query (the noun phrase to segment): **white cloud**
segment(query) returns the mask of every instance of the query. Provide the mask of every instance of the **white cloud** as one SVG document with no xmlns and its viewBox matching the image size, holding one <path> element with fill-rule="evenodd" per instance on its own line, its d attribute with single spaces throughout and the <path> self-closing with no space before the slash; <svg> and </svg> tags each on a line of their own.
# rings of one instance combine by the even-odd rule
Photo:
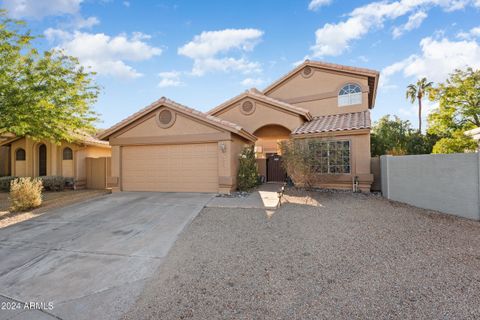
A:
<svg viewBox="0 0 480 320">
<path fill-rule="evenodd" d="M 424 11 L 419 11 L 409 16 L 408 21 L 403 25 L 394 28 L 393 31 L 393 38 L 397 38 L 404 34 L 404 33 L 420 27 L 422 23 L 428 16 Z"/>
<path fill-rule="evenodd" d="M 68 54 L 79 58 L 79 61 L 86 66 L 90 66 L 99 74 L 119 77 L 124 78 L 135 78 L 143 75 L 125 62 L 130 61 L 134 62 L 147 60 L 162 53 L 162 49 L 151 46 L 142 40 L 146 37 L 140 33 L 135 33 L 132 37 L 122 34 L 112 37 L 103 33 L 89 33 L 76 31 L 71 33 L 61 30 L 49 28 L 44 33 L 48 40 L 58 42 L 57 49 L 62 49 Z"/>
<path fill-rule="evenodd" d="M 8 0 L 3 2 L 3 6 L 9 13 L 12 17 L 19 18 L 35 18 L 40 19 L 46 16 L 69 14 L 74 14 L 79 13 L 80 5 L 83 0 L 50 0 L 46 1 L 42 0 Z"/>
<path fill-rule="evenodd" d="M 75 21 L 75 26 L 77 29 L 90 28 L 100 23 L 99 19 L 96 17 L 92 16 L 85 19 L 81 17 L 77 19 L 76 23 Z"/>
<path fill-rule="evenodd" d="M 241 83 L 242 86 L 251 87 L 259 86 L 263 84 L 264 82 L 264 80 L 259 78 L 245 78 Z"/>
<path fill-rule="evenodd" d="M 480 26 L 470 29 L 468 32 L 461 32 L 457 34 L 457 37 L 463 39 L 470 39 L 478 37 L 480 37 Z"/>
<path fill-rule="evenodd" d="M 319 9 L 320 7 L 329 5 L 330 3 L 331 5 L 332 0 L 311 0 L 308 6 L 308 9 L 312 11 L 315 11 Z"/>
<path fill-rule="evenodd" d="M 425 12 L 430 8 L 434 6 L 439 6 L 445 11 L 452 11 L 461 9 L 470 4 L 473 0 L 399 0 L 391 2 L 383 1 L 373 2 L 363 6 L 356 8 L 348 14 L 348 19 L 337 23 L 327 23 L 321 28 L 317 29 L 315 33 L 316 39 L 316 43 L 311 48 L 314 57 L 334 56 L 339 55 L 349 48 L 352 42 L 361 38 L 374 29 L 381 28 L 386 21 L 393 20 L 418 10 Z"/>
<path fill-rule="evenodd" d="M 160 87 L 176 87 L 180 86 L 184 84 L 180 79 L 181 73 L 177 71 L 169 71 L 167 72 L 162 72 L 158 74 L 161 78 L 161 79 L 158 85 Z"/>
<path fill-rule="evenodd" d="M 444 38 L 438 40 L 428 37 L 421 40 L 420 45 L 421 51 L 421 55 L 412 55 L 387 67 L 382 70 L 383 84 L 388 83 L 388 78 L 397 73 L 402 73 L 404 77 L 417 79 L 426 76 L 428 80 L 436 82 L 444 82 L 448 75 L 456 69 L 468 66 L 474 68 L 480 68 L 480 44 L 474 40 L 469 41 L 465 40 L 458 41 L 454 41 Z"/>
<path fill-rule="evenodd" d="M 130 7 L 130 5 L 131 5 L 129 1 L 123 1 L 123 5 L 126 7 Z"/>
<path fill-rule="evenodd" d="M 194 62 L 192 74 L 200 76 L 207 72 L 216 71 L 239 71 L 246 74 L 259 71 L 260 67 L 259 63 L 250 61 L 244 57 L 237 58 L 237 57 L 226 56 L 227 53 L 236 52 L 243 54 L 252 51 L 261 38 L 264 32 L 256 29 L 224 29 L 226 30 L 202 32 L 200 35 L 196 35 L 193 40 L 184 45 L 178 49 L 178 54 L 191 58 Z"/>
</svg>

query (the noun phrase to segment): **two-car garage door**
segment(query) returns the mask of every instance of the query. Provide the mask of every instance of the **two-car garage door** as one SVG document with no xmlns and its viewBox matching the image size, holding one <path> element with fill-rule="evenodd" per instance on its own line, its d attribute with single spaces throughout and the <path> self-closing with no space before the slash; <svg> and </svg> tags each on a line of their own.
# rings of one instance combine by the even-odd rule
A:
<svg viewBox="0 0 480 320">
<path fill-rule="evenodd" d="M 150 191 L 173 192 L 218 192 L 218 152 L 216 143 L 207 143 L 203 144 L 162 145 L 146 146 L 126 146 L 122 147 L 122 189 L 125 191 Z"/>
</svg>

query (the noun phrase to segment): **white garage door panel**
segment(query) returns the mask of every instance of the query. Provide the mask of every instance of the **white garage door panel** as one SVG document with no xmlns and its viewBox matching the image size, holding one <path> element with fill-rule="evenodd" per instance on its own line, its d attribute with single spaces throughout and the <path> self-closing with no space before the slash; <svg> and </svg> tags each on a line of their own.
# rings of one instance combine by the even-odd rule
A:
<svg viewBox="0 0 480 320">
<path fill-rule="evenodd" d="M 216 142 L 208 144 L 173 145 L 151 146 L 134 146 L 122 148 L 122 186 L 124 191 L 151 191 L 174 192 L 218 192 L 218 169 L 217 164 L 218 158 Z"/>
</svg>

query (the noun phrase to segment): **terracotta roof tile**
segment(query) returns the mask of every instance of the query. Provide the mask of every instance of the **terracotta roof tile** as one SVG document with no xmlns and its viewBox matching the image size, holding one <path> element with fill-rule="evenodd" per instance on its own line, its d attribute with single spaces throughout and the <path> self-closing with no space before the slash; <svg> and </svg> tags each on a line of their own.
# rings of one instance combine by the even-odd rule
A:
<svg viewBox="0 0 480 320">
<path fill-rule="evenodd" d="M 252 88 L 226 101 L 220 105 L 208 111 L 208 114 L 215 114 L 221 111 L 235 103 L 241 99 L 248 97 L 262 101 L 268 104 L 271 104 L 294 113 L 299 114 L 303 116 L 308 120 L 312 119 L 312 117 L 308 110 L 271 97 L 265 95 L 256 88 Z"/>
<path fill-rule="evenodd" d="M 340 114 L 316 117 L 311 121 L 305 123 L 301 126 L 293 130 L 292 135 L 297 135 L 317 133 L 340 131 L 349 130 L 367 129 L 371 127 L 370 113 L 367 109 L 366 111 L 352 113 Z"/>
<path fill-rule="evenodd" d="M 140 118 L 146 114 L 150 112 L 163 105 L 169 107 L 176 108 L 180 111 L 182 111 L 195 117 L 202 118 L 207 122 L 213 123 L 219 126 L 227 127 L 227 129 L 244 136 L 253 141 L 255 140 L 255 137 L 250 133 L 246 131 L 240 126 L 236 124 L 202 112 L 186 106 L 169 99 L 165 97 L 163 97 L 158 100 L 152 103 L 148 106 L 144 108 L 124 119 L 108 129 L 97 135 L 97 138 L 102 139 L 107 139 L 110 135 L 132 122 Z"/>
</svg>

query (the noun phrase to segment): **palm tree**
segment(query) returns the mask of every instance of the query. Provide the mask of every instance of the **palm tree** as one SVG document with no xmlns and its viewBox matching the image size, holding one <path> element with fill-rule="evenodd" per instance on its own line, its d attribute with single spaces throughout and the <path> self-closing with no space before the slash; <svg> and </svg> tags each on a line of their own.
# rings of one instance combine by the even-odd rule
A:
<svg viewBox="0 0 480 320">
<path fill-rule="evenodd" d="M 416 84 L 411 84 L 407 86 L 406 97 L 406 98 L 410 100 L 412 104 L 417 100 L 418 100 L 419 110 L 419 131 L 421 134 L 422 120 L 422 100 L 426 92 L 432 87 L 433 83 L 434 82 L 427 82 L 427 80 L 424 76 L 422 79 L 418 80 Z"/>
</svg>

